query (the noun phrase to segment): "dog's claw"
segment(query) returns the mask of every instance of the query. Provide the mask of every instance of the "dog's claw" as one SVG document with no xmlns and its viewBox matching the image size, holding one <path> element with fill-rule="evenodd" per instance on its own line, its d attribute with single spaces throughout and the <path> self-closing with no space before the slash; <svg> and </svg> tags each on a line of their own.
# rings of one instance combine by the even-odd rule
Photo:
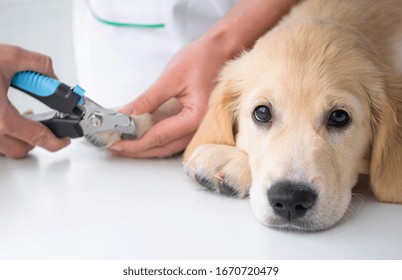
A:
<svg viewBox="0 0 402 280">
<path fill-rule="evenodd" d="M 209 190 L 212 190 L 212 192 L 215 188 L 213 182 L 212 182 L 207 178 L 201 175 L 197 174 L 195 174 L 195 180 L 202 186 Z"/>
<path fill-rule="evenodd" d="M 195 174 L 194 177 L 195 181 L 202 186 L 207 189 L 211 191 L 214 191 L 221 194 L 229 196 L 237 196 L 239 195 L 237 191 L 232 185 L 227 182 L 223 180 L 219 180 L 219 181 L 216 185 L 216 182 L 210 180 L 204 176 L 203 176 L 199 174 Z"/>
<path fill-rule="evenodd" d="M 231 185 L 224 181 L 220 181 L 219 184 L 219 192 L 222 194 L 230 196 L 237 196 L 239 195 L 236 189 Z"/>
</svg>

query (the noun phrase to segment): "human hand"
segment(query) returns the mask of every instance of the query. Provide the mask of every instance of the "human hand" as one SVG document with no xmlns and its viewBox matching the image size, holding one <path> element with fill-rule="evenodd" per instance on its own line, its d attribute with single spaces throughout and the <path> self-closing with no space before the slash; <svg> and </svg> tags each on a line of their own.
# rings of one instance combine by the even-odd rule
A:
<svg viewBox="0 0 402 280">
<path fill-rule="evenodd" d="M 209 96 L 215 84 L 216 77 L 224 62 L 252 46 L 257 39 L 274 25 L 285 14 L 290 10 L 297 0 L 270 1 L 262 0 L 240 0 L 229 12 L 200 38 L 182 49 L 169 63 L 159 79 L 144 93 L 135 100 L 124 107 L 121 111 L 128 114 L 158 113 L 157 108 L 166 101 L 175 96 L 182 106 L 180 113 L 167 112 L 166 117 L 156 124 L 138 140 L 120 141 L 111 146 L 112 151 L 118 155 L 140 158 L 149 157 L 163 157 L 172 155 L 184 149 L 191 139 L 206 112 Z"/>
<path fill-rule="evenodd" d="M 7 92 L 11 82 L 12 77 L 19 71 L 30 70 L 42 73 L 49 76 L 55 77 L 53 70 L 51 59 L 49 57 L 14 46 L 0 44 L 0 63 L 1 67 L 0 72 L 0 154 L 14 158 L 24 158 L 35 146 L 39 146 L 51 151 L 56 151 L 64 147 L 70 143 L 70 140 L 66 138 L 62 139 L 57 138 L 47 127 L 39 123 L 23 117 L 11 103 L 8 99 Z"/>
<path fill-rule="evenodd" d="M 137 158 L 164 157 L 173 155 L 183 150 L 190 141 L 206 112 L 210 94 L 214 86 L 217 75 L 224 62 L 228 57 L 225 48 L 217 42 L 216 38 L 202 37 L 185 47 L 173 57 L 157 81 L 145 92 L 135 100 L 121 109 L 122 113 L 138 115 L 149 112 L 157 119 L 157 123 L 138 140 L 121 140 L 110 147 L 113 153 L 118 155 Z M 163 103 L 174 97 L 181 105 L 181 108 L 169 105 L 160 107 Z"/>
</svg>

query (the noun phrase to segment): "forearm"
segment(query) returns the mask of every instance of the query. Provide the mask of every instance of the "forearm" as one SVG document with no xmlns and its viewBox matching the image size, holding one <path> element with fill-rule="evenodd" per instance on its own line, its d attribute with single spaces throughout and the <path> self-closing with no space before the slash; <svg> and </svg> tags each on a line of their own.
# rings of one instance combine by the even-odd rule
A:
<svg viewBox="0 0 402 280">
<path fill-rule="evenodd" d="M 253 46 L 254 42 L 278 22 L 284 14 L 285 15 L 298 0 L 240 0 L 226 15 L 204 34 L 204 39 L 214 42 L 224 48 L 224 52 L 228 58 L 231 58 L 240 52 Z"/>
</svg>

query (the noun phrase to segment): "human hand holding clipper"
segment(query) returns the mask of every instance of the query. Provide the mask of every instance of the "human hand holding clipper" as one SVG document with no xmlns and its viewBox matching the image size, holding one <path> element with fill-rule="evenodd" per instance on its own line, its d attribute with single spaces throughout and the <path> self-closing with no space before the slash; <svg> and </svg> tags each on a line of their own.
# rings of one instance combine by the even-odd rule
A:
<svg viewBox="0 0 402 280">
<path fill-rule="evenodd" d="M 51 112 L 26 116 L 31 119 L 40 122 L 49 128 L 57 137 L 61 138 L 65 137 L 74 138 L 85 136 L 91 141 L 94 135 L 105 132 L 117 132 L 125 138 L 136 137 L 136 127 L 132 117 L 112 110 L 106 109 L 97 104 L 89 98 L 84 96 L 85 90 L 78 85 L 71 87 L 59 81 L 39 73 L 29 71 L 17 72 L 11 82 L 12 86 L 34 97 L 54 110 Z M 92 142 L 97 146 L 103 147 L 107 143 Z"/>
<path fill-rule="evenodd" d="M 42 146 L 36 141 L 44 141 L 48 138 L 58 141 L 64 141 L 68 143 L 68 140 L 62 140 L 55 138 L 76 138 L 84 136 L 94 145 L 100 147 L 105 147 L 122 138 L 127 139 L 138 137 L 142 134 L 143 129 L 148 127 L 147 116 L 134 117 L 111 110 L 102 107 L 84 95 L 85 91 L 79 86 L 71 87 L 51 77 L 32 71 L 22 71 L 16 73 L 12 78 L 10 83 L 5 83 L 24 92 L 38 100 L 54 110 L 50 112 L 26 116 L 26 118 L 23 117 L 14 109 L 23 123 L 28 121 L 33 132 L 39 134 L 33 139 L 28 137 L 25 149 L 21 148 L 19 149 L 7 147 L 7 142 L 0 142 L 0 148 L 3 153 L 8 156 L 18 158 L 24 157 L 35 145 Z M 1 119 L 13 122 L 14 126 L 10 126 L 6 121 L 3 129 L 4 132 L 13 132 L 18 125 L 15 121 L 16 119 L 15 114 L 10 116 L 6 115 Z M 134 118 L 140 121 L 140 128 L 135 125 Z M 49 150 L 58 150 L 43 146 Z M 4 104 L 12 106 L 9 102 Z M 2 136 L 7 140 L 7 135 Z"/>
<path fill-rule="evenodd" d="M 14 158 L 22 158 L 26 156 L 28 152 L 36 146 L 40 146 L 49 151 L 56 151 L 68 145 L 71 141 L 67 138 L 59 139 L 45 126 L 39 123 L 23 117 L 8 99 L 7 93 L 12 78 L 17 72 L 29 69 L 35 71 L 54 77 L 55 76 L 52 65 L 52 61 L 49 57 L 14 46 L 1 44 L 0 47 L 0 65 L 2 66 L 0 72 L 0 154 Z"/>
</svg>

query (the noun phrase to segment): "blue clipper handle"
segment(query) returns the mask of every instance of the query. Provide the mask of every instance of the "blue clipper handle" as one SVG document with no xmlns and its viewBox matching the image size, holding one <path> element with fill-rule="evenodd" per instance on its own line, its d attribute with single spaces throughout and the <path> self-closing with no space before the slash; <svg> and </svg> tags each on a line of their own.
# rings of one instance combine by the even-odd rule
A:
<svg viewBox="0 0 402 280">
<path fill-rule="evenodd" d="M 64 84 L 59 81 L 39 73 L 28 71 L 23 71 L 15 74 L 10 85 L 30 95 L 51 108 L 64 113 L 72 113 L 76 106 L 83 104 L 82 96 L 86 92 L 78 86 L 72 88 Z"/>
</svg>

